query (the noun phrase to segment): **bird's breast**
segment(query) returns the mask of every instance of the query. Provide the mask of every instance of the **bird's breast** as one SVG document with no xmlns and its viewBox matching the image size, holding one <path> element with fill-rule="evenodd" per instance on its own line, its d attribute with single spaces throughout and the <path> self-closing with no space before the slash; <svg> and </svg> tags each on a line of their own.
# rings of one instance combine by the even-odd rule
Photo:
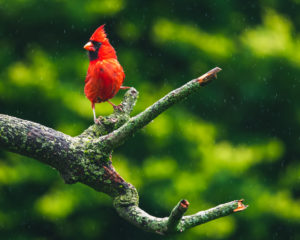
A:
<svg viewBox="0 0 300 240">
<path fill-rule="evenodd" d="M 88 70 L 87 76 L 86 78 L 85 93 L 89 100 L 93 102 L 102 102 L 107 100 L 113 98 L 120 88 L 124 80 L 125 76 L 123 69 L 117 59 L 106 59 L 108 60 L 96 61 L 91 61 Z"/>
</svg>

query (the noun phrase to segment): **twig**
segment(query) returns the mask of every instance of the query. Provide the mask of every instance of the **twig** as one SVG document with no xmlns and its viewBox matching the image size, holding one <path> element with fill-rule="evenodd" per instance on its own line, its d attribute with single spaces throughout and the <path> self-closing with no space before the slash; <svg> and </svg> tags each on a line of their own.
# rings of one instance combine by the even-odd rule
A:
<svg viewBox="0 0 300 240">
<path fill-rule="evenodd" d="M 242 204 L 242 200 L 236 200 L 234 201 L 219 205 L 213 208 L 203 211 L 201 211 L 193 215 L 183 217 L 181 224 L 180 222 L 179 229 L 180 227 L 183 232 L 185 230 L 196 226 L 213 220 L 218 218 L 223 217 L 236 212 L 235 210 L 239 208 L 240 205 L 244 206 L 238 211 L 242 211 L 249 207 Z"/>
<path fill-rule="evenodd" d="M 168 231 L 171 232 L 176 232 L 178 226 L 182 218 L 184 213 L 187 211 L 189 204 L 190 203 L 186 200 L 181 200 L 174 208 L 171 212 L 171 213 L 168 220 L 167 227 Z"/>
</svg>

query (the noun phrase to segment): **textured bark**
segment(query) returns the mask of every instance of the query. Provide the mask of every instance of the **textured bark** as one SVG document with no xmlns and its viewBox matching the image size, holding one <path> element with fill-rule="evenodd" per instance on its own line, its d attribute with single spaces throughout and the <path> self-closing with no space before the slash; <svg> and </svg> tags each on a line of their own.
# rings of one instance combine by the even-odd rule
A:
<svg viewBox="0 0 300 240">
<path fill-rule="evenodd" d="M 78 136 L 72 137 L 36 123 L 0 114 L 0 148 L 31 157 L 51 166 L 59 172 L 67 184 L 81 182 L 100 192 L 104 192 L 113 198 L 113 204 L 119 215 L 135 225 L 145 230 L 161 234 L 168 234 L 176 232 L 181 232 L 192 227 L 235 212 L 244 210 L 247 206 L 243 205 L 241 201 L 234 201 L 188 216 L 183 216 L 189 205 L 187 200 L 180 201 L 171 212 L 169 217 L 161 218 L 153 217 L 138 207 L 139 199 L 138 194 L 134 186 L 124 180 L 115 170 L 112 165 L 111 158 L 112 150 L 118 147 L 128 138 L 138 130 L 146 125 L 164 111 L 202 87 L 215 78 L 221 68 L 215 68 L 202 76 L 187 83 L 181 87 L 171 92 L 135 117 L 129 118 L 138 97 L 138 92 L 133 88 L 127 91 L 121 104 L 110 116 L 98 118 L 99 124 L 91 126 Z"/>
</svg>

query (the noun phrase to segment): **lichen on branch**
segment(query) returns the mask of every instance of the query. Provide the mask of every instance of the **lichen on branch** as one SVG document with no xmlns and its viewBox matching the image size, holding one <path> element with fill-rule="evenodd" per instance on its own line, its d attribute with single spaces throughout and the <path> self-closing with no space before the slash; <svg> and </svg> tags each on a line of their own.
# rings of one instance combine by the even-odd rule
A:
<svg viewBox="0 0 300 240">
<path fill-rule="evenodd" d="M 188 216 L 183 216 L 189 205 L 188 200 L 181 200 L 170 213 L 169 217 L 159 218 L 150 215 L 138 207 L 139 199 L 138 192 L 132 184 L 126 182 L 115 170 L 111 162 L 112 151 L 118 147 L 135 133 L 173 105 L 186 98 L 214 79 L 216 79 L 217 74 L 221 69 L 216 67 L 205 74 L 185 84 L 181 87 L 172 91 L 139 114 L 133 117 L 129 117 L 138 98 L 138 93 L 134 88 L 130 88 L 125 94 L 122 102 L 119 107 L 115 109 L 113 114 L 98 119 L 98 123 L 91 126 L 78 136 L 72 137 L 37 123 L 5 115 L 0 114 L 0 148 L 34 158 L 56 169 L 68 184 L 80 182 L 89 186 L 97 191 L 106 193 L 113 198 L 113 204 L 120 216 L 135 225 L 145 230 L 160 234 L 170 234 L 183 231 L 203 223 L 246 209 L 241 200 L 237 200 Z"/>
</svg>

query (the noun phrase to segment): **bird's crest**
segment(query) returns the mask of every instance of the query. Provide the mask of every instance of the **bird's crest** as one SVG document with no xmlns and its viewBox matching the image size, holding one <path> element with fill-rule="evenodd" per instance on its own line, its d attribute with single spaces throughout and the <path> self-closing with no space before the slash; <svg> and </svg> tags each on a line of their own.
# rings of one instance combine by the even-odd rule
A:
<svg viewBox="0 0 300 240">
<path fill-rule="evenodd" d="M 90 39 L 91 41 L 102 42 L 106 39 L 106 34 L 104 28 L 105 24 L 102 25 L 96 29 L 96 30 L 93 34 Z"/>
</svg>

